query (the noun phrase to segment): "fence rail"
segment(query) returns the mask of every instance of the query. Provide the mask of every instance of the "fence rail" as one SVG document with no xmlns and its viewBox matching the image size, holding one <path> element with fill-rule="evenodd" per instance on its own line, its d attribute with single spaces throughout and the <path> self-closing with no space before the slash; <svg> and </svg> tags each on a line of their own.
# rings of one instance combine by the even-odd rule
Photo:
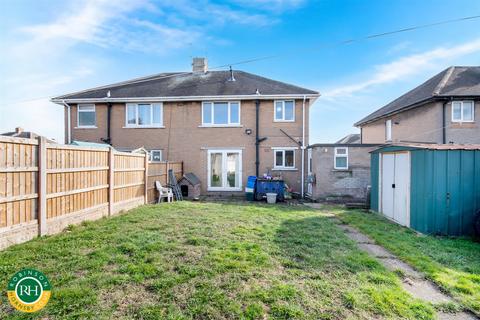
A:
<svg viewBox="0 0 480 320">
<path fill-rule="evenodd" d="M 167 182 L 167 171 L 172 168 L 178 180 L 183 174 L 183 162 L 172 162 L 150 163 L 146 155 L 118 152 L 111 148 L 90 148 L 52 144 L 48 144 L 44 138 L 31 139 L 0 137 L 0 249 L 29 240 L 38 235 L 52 234 L 63 230 L 66 226 L 86 220 L 93 220 L 105 216 L 109 216 L 145 203 L 154 202 L 156 197 L 154 182 L 158 179 L 164 186 Z"/>
</svg>

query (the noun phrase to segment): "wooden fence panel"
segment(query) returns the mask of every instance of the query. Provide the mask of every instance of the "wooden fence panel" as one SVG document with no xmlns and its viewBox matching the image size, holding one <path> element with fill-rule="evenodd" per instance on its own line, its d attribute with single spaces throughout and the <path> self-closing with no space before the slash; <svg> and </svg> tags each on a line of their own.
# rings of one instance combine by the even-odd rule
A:
<svg viewBox="0 0 480 320">
<path fill-rule="evenodd" d="M 53 218 L 108 203 L 108 176 L 109 162 L 108 164 L 109 149 L 98 149 L 72 148 L 69 146 L 52 146 L 47 146 L 47 185 L 46 189 L 47 207 L 47 219 Z"/>
<path fill-rule="evenodd" d="M 37 158 L 38 148 L 38 141 L 31 139 L 17 139 L 6 137 L 0 137 L 0 228 L 9 227 L 30 222 L 37 219 L 37 192 L 38 164 Z"/>
<path fill-rule="evenodd" d="M 114 152 L 114 203 L 120 202 L 124 202 L 144 197 L 145 171 L 145 154 L 137 154 Z"/>
<path fill-rule="evenodd" d="M 129 209 L 145 203 L 155 201 L 156 197 L 154 183 L 157 179 L 164 185 L 168 184 L 167 177 L 168 168 L 173 169 L 178 180 L 183 176 L 183 162 L 148 163 L 145 154 L 118 152 L 110 148 L 93 148 L 52 144 L 48 144 L 44 138 L 28 139 L 5 137 L 0 136 L 0 250 L 12 244 L 27 241 L 38 235 L 57 233 L 69 225 L 79 223 L 85 220 L 93 220 Z"/>
<path fill-rule="evenodd" d="M 148 203 L 152 203 L 156 201 L 157 197 L 157 193 L 155 187 L 155 181 L 160 181 L 162 186 L 166 186 L 169 182 L 167 178 L 168 173 L 168 169 L 173 169 L 176 177 L 177 181 L 181 179 L 183 175 L 183 162 L 150 162 L 148 166 L 148 178 L 147 189 Z"/>
</svg>

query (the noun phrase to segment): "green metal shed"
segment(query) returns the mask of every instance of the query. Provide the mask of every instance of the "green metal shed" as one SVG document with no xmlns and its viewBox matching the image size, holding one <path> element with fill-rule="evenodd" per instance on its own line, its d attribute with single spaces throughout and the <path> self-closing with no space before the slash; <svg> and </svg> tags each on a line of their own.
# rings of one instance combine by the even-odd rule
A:
<svg viewBox="0 0 480 320">
<path fill-rule="evenodd" d="M 474 217 L 480 210 L 480 145 L 449 145 L 427 144 L 396 144 L 384 146 L 371 152 L 371 209 L 402 225 L 412 228 L 422 233 L 458 236 L 463 235 L 474 235 Z"/>
</svg>

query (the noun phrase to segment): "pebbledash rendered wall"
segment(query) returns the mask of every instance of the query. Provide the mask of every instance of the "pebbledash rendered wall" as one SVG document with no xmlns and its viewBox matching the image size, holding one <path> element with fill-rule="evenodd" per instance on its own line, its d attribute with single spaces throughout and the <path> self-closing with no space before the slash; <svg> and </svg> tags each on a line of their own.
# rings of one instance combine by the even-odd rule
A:
<svg viewBox="0 0 480 320">
<path fill-rule="evenodd" d="M 78 147 L 47 143 L 44 138 L 28 139 L 5 137 L 0 136 L 0 249 L 29 240 L 37 236 L 58 233 L 69 225 L 116 214 L 122 211 L 153 201 L 155 197 L 153 181 L 158 180 L 165 184 L 168 169 L 172 167 L 178 178 L 182 176 L 182 163 L 148 163 L 146 155 L 120 152 L 110 148 L 96 148 Z"/>
<path fill-rule="evenodd" d="M 473 225 L 476 213 L 480 211 L 480 146 L 475 150 L 465 150 L 459 145 L 458 149 L 444 150 L 438 150 L 392 145 L 372 152 L 371 165 L 372 188 L 371 193 L 371 209 L 379 212 L 379 178 L 380 174 L 379 167 L 379 157 L 384 152 L 391 152 L 408 151 L 410 155 L 411 180 L 410 187 L 410 227 L 422 233 L 457 236 L 464 235 L 473 235 L 474 231 Z"/>
<path fill-rule="evenodd" d="M 315 177 L 315 181 L 312 186 L 312 198 L 316 200 L 329 200 L 341 202 L 360 201 L 366 200 L 367 194 L 367 188 L 370 184 L 370 151 L 374 150 L 379 145 L 371 144 L 316 144 L 308 147 L 312 150 L 311 166 L 312 168 L 312 173 Z M 334 163 L 335 159 L 334 154 L 336 147 L 348 148 L 348 168 L 339 170 L 334 168 Z"/>
</svg>

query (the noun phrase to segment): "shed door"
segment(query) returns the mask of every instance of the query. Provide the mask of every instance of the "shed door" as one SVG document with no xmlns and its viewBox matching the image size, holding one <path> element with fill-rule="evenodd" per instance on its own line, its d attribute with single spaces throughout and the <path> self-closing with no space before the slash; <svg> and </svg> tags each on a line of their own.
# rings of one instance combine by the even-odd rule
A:
<svg viewBox="0 0 480 320">
<path fill-rule="evenodd" d="M 405 226 L 409 226 L 409 191 L 410 177 L 409 154 L 407 153 L 396 153 L 395 156 L 395 173 L 394 208 L 394 215 L 393 219 L 400 224 Z"/>
<path fill-rule="evenodd" d="M 382 164 L 381 171 L 382 169 L 381 198 L 381 203 L 382 205 L 381 210 L 384 215 L 391 219 L 394 219 L 394 190 L 392 187 L 394 183 L 395 169 L 395 154 L 382 154 Z"/>
<path fill-rule="evenodd" d="M 386 153 L 382 154 L 381 161 L 381 212 L 387 217 L 397 222 L 402 225 L 406 226 L 410 226 L 409 211 L 410 170 L 409 154 L 405 152 L 403 153 Z"/>
</svg>

